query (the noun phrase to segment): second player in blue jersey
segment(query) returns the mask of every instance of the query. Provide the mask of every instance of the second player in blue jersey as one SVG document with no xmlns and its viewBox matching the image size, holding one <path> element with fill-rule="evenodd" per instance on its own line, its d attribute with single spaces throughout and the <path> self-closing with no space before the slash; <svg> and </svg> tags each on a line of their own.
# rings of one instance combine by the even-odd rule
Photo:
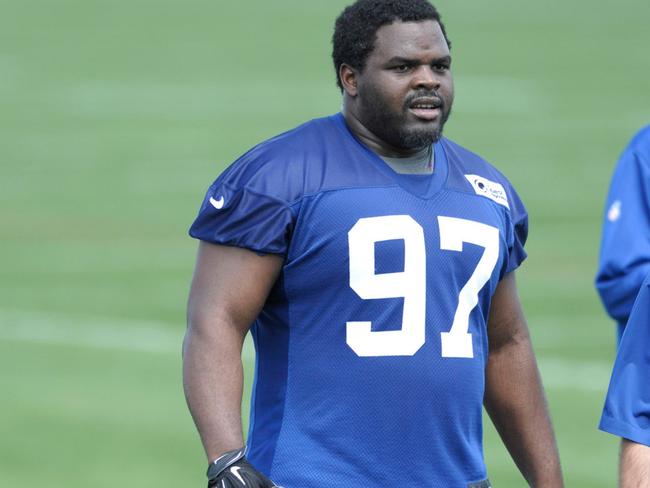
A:
<svg viewBox="0 0 650 488">
<path fill-rule="evenodd" d="M 646 126 L 635 135 L 623 152 L 617 164 L 612 178 L 606 203 L 596 284 L 601 299 L 609 315 L 617 321 L 618 339 L 622 335 L 636 297 L 646 276 L 650 273 L 650 126 Z"/>
</svg>

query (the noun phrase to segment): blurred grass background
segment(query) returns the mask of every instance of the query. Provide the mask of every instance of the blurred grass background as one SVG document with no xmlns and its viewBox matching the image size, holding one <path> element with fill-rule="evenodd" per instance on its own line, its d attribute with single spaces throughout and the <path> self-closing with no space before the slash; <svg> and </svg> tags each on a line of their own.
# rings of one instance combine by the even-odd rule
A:
<svg viewBox="0 0 650 488">
<path fill-rule="evenodd" d="M 205 463 L 199 441 L 184 403 L 180 373 L 180 343 L 184 329 L 184 308 L 196 245 L 186 234 L 207 186 L 224 167 L 253 144 L 306 120 L 338 111 L 340 101 L 329 56 L 332 24 L 347 1 L 288 0 L 235 2 L 216 0 L 0 0 L 0 386 L 0 486 L 22 487 L 203 486 Z M 636 129 L 650 121 L 648 0 L 455 2 L 437 1 L 452 40 L 457 103 L 445 135 L 482 154 L 507 174 L 527 204 L 531 220 L 528 263 L 517 273 L 556 428 L 567 484 L 571 487 L 614 487 L 618 441 L 596 429 L 614 350 L 614 331 L 592 289 L 604 197 L 615 159 Z M 487 427 L 485 451 L 490 477 L 498 488 L 525 486 L 493 430 Z"/>
</svg>

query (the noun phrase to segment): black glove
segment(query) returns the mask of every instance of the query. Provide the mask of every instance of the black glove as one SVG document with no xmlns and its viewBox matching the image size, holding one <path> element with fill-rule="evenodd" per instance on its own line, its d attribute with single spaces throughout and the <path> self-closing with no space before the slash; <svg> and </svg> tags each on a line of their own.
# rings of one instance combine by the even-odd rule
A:
<svg viewBox="0 0 650 488">
<path fill-rule="evenodd" d="M 221 456 L 210 464 L 207 472 L 208 482 L 208 488 L 281 488 L 253 467 L 246 459 L 243 448 L 227 452 Z"/>
</svg>

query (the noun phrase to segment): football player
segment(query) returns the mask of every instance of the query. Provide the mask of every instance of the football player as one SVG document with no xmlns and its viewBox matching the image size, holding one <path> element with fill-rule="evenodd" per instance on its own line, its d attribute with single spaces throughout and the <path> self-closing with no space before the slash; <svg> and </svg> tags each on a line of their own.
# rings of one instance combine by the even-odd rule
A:
<svg viewBox="0 0 650 488">
<path fill-rule="evenodd" d="M 619 341 L 644 278 L 650 273 L 650 125 L 636 134 L 620 157 L 611 182 L 605 209 L 599 264 L 596 280 L 596 288 L 609 315 L 616 321 Z"/>
<path fill-rule="evenodd" d="M 562 487 L 558 454 L 527 327 L 516 290 L 515 271 L 524 260 L 528 221 L 524 205 L 506 178 L 482 158 L 441 135 L 454 99 L 450 44 L 437 10 L 425 0 L 360 0 L 344 10 L 335 23 L 333 58 L 343 99 L 342 113 L 311 121 L 256 146 L 236 161 L 210 186 L 190 234 L 201 241 L 189 301 L 189 324 L 184 346 L 184 383 L 187 400 L 211 465 L 222 456 L 231 456 L 243 449 L 241 411 L 242 379 L 241 347 L 250 329 L 257 352 L 246 455 L 226 468 L 230 479 L 252 468 L 263 474 L 245 486 L 272 486 L 274 482 L 287 488 L 408 486 L 413 487 L 490 487 L 482 446 L 482 405 L 486 408 L 525 479 L 534 487 Z"/>
</svg>

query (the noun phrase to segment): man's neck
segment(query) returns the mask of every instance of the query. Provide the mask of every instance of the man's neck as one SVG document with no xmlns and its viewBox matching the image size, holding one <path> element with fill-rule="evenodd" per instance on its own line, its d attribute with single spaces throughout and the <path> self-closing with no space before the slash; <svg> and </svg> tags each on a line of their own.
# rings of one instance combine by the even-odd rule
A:
<svg viewBox="0 0 650 488">
<path fill-rule="evenodd" d="M 433 173 L 434 163 L 434 157 L 433 146 L 429 145 L 414 155 L 409 157 L 393 158 L 379 156 L 383 161 L 397 173 L 402 174 L 429 175 Z"/>
</svg>

